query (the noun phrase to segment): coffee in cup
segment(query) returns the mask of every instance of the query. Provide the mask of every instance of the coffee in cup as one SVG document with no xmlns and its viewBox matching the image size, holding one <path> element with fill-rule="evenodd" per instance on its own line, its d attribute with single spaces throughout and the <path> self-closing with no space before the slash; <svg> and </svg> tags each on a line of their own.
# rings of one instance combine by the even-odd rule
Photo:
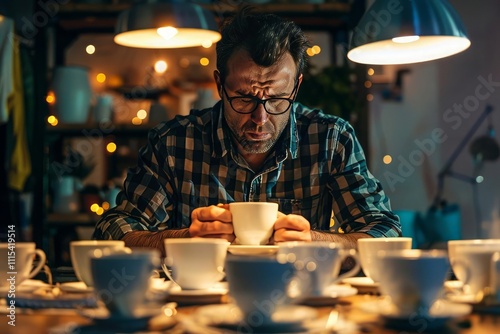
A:
<svg viewBox="0 0 500 334">
<path fill-rule="evenodd" d="M 440 250 L 423 250 L 411 249 L 409 250 L 396 250 L 380 251 L 376 254 L 383 269 L 380 272 L 380 289 L 383 295 L 389 296 L 392 302 L 401 314 L 411 314 L 428 315 L 431 307 L 441 294 L 446 279 L 449 271 L 449 264 L 447 252 Z"/>
<path fill-rule="evenodd" d="M 339 243 L 324 241 L 311 242 L 299 241 L 292 241 L 290 242 L 282 242 L 278 244 L 279 247 L 277 257 L 278 261 L 292 263 L 298 271 L 297 275 L 298 283 L 304 285 L 303 290 L 311 296 L 321 296 L 328 286 L 340 281 L 345 278 L 354 276 L 360 271 L 360 265 L 358 257 L 354 249 L 346 249 Z M 354 266 L 348 271 L 339 275 L 342 263 L 349 255 L 354 261 Z"/>
<path fill-rule="evenodd" d="M 46 259 L 46 255 L 43 250 L 36 248 L 36 244 L 33 242 L 16 242 L 14 243 L 0 243 L 0 287 L 3 288 L 9 286 L 17 286 L 26 280 L 35 277 L 45 265 Z M 36 266 L 33 269 L 33 264 L 35 256 L 38 256 L 39 260 Z"/>
<path fill-rule="evenodd" d="M 90 262 L 90 258 L 92 255 L 92 251 L 108 249 L 113 250 L 117 250 L 125 248 L 125 242 L 121 240 L 79 240 L 79 241 L 70 241 L 70 254 L 72 266 L 79 281 L 84 282 L 89 287 L 93 286 L 92 276 Z"/>
<path fill-rule="evenodd" d="M 212 287 L 224 278 L 224 263 L 230 243 L 224 239 L 210 238 L 171 238 L 164 241 L 166 252 L 165 264 L 168 268 L 164 268 L 166 275 L 171 276 L 167 269 L 171 268 L 172 272 L 171 277 L 182 289 L 206 289 Z"/>
<path fill-rule="evenodd" d="M 358 252 L 362 269 L 364 274 L 375 282 L 379 282 L 380 271 L 384 269 L 379 262 L 377 252 L 381 250 L 394 250 L 411 249 L 412 245 L 412 238 L 406 237 L 394 237 L 392 238 L 361 238 L 357 240 L 358 248 Z"/>
<path fill-rule="evenodd" d="M 292 263 L 286 262 L 279 262 L 275 257 L 240 256 L 229 254 L 226 259 L 225 267 L 229 289 L 229 293 L 230 297 L 239 308 L 243 316 L 243 322 L 251 327 L 256 328 L 263 326 L 272 321 L 272 315 L 276 312 L 279 307 L 292 303 L 295 298 L 299 298 L 300 294 L 293 286 L 296 272 Z"/>
<path fill-rule="evenodd" d="M 154 269 L 160 265 L 160 253 L 157 249 L 139 248 L 135 248 L 131 253 L 125 252 L 98 255 L 90 259 L 92 278 L 94 286 L 94 293 L 100 301 L 102 301 L 109 311 L 111 315 L 132 318 L 136 316 L 136 311 L 144 305 L 152 274 Z"/>
<path fill-rule="evenodd" d="M 278 204 L 269 202 L 234 202 L 229 204 L 229 209 L 232 215 L 232 222 L 237 242 L 242 245 L 257 245 L 268 244 L 269 240 L 273 233 L 273 227 L 278 215 Z"/>
</svg>

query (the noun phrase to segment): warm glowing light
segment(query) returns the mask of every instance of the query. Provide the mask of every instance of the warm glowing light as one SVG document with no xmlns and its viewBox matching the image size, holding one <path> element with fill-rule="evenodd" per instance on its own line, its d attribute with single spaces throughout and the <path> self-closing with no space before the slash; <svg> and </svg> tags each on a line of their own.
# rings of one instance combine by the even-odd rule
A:
<svg viewBox="0 0 500 334">
<path fill-rule="evenodd" d="M 396 43 L 409 43 L 417 41 L 420 37 L 418 36 L 401 36 L 403 37 L 398 37 L 392 38 L 392 41 Z"/>
<path fill-rule="evenodd" d="M 203 42 L 202 45 L 203 48 L 210 48 L 213 44 L 214 43 L 210 40 L 207 40 Z"/>
<path fill-rule="evenodd" d="M 109 203 L 105 201 L 105 202 L 102 203 L 102 207 L 104 210 L 108 210 L 110 208 L 110 204 Z"/>
<path fill-rule="evenodd" d="M 369 68 L 367 71 L 367 74 L 370 76 L 374 75 L 374 71 L 375 72 L 373 68 Z"/>
<path fill-rule="evenodd" d="M 96 212 L 96 214 L 100 216 L 101 215 L 104 213 L 104 209 L 101 207 L 99 207 Z"/>
<path fill-rule="evenodd" d="M 372 82 L 368 80 L 366 81 L 365 81 L 364 85 L 367 89 L 368 88 L 372 87 Z"/>
<path fill-rule="evenodd" d="M 181 58 L 179 62 L 179 66 L 183 68 L 187 68 L 190 64 L 190 62 L 188 58 Z"/>
<path fill-rule="evenodd" d="M 142 124 L 142 120 L 140 118 L 136 117 L 134 117 L 131 122 L 132 122 L 133 125 L 140 125 Z"/>
<path fill-rule="evenodd" d="M 176 34 L 177 36 L 178 31 L 176 28 L 169 26 L 165 27 L 162 27 L 157 29 L 157 32 L 163 39 L 168 40 L 172 39 Z"/>
<path fill-rule="evenodd" d="M 156 73 L 163 73 L 167 70 L 168 66 L 168 64 L 163 60 L 157 60 L 154 65 L 154 69 Z"/>
<path fill-rule="evenodd" d="M 367 94 L 366 98 L 367 100 L 368 101 L 372 101 L 374 97 L 373 94 Z"/>
<path fill-rule="evenodd" d="M 90 207 L 90 210 L 93 212 L 97 212 L 98 208 L 99 210 L 99 205 L 97 203 L 93 203 Z"/>
<path fill-rule="evenodd" d="M 144 120 L 147 116 L 147 111 L 143 109 L 139 110 L 137 113 L 137 117 L 142 120 Z"/>
<path fill-rule="evenodd" d="M 94 45 L 89 44 L 88 46 L 87 44 L 86 51 L 89 54 L 94 54 L 96 49 Z"/>
<path fill-rule="evenodd" d="M 319 54 L 321 52 L 321 48 L 317 45 L 315 45 L 311 48 L 314 53 L 315 54 Z"/>
<path fill-rule="evenodd" d="M 106 80 L 106 75 L 104 73 L 100 73 L 98 74 L 97 74 L 96 78 L 97 82 L 102 83 L 104 83 Z"/>
<path fill-rule="evenodd" d="M 112 153 L 116 151 L 117 147 L 117 145 L 113 142 L 111 142 L 106 145 L 106 150 L 110 153 Z"/>
<path fill-rule="evenodd" d="M 47 121 L 50 125 L 55 126 L 58 124 L 58 119 L 54 116 L 52 115 L 47 118 Z"/>
<path fill-rule="evenodd" d="M 389 155 L 385 155 L 383 158 L 383 163 L 386 164 L 390 164 L 392 161 L 392 157 Z"/>
<path fill-rule="evenodd" d="M 53 92 L 49 92 L 47 96 L 46 97 L 46 102 L 50 104 L 54 104 L 55 102 L 55 96 Z"/>
<path fill-rule="evenodd" d="M 460 36 L 420 36 L 421 37 L 408 43 L 406 38 L 401 41 L 392 39 L 383 40 L 361 45 L 349 51 L 347 57 L 352 61 L 363 64 L 382 65 L 393 65 L 415 63 L 438 59 L 453 55 L 463 51 L 469 47 L 471 43 L 468 38 Z"/>
<path fill-rule="evenodd" d="M 320 53 L 321 52 L 321 48 L 317 45 L 315 45 L 311 47 L 306 50 L 307 54 L 311 57 Z"/>
<path fill-rule="evenodd" d="M 205 57 L 201 57 L 203 58 L 200 58 L 200 64 L 203 66 L 208 66 L 210 61 L 209 60 L 209 59 Z"/>
</svg>

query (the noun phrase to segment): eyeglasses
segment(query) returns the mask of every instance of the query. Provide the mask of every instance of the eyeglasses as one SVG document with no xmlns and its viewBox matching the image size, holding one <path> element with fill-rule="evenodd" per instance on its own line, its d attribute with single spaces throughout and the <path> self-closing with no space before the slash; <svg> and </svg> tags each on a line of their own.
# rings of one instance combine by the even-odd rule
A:
<svg viewBox="0 0 500 334">
<path fill-rule="evenodd" d="M 254 96 L 237 96 L 229 97 L 223 83 L 222 87 L 223 91 L 229 103 L 235 112 L 242 114 L 249 114 L 256 110 L 260 103 L 263 105 L 265 110 L 268 114 L 275 115 L 279 115 L 287 112 L 290 107 L 294 101 L 295 97 L 294 94 L 296 93 L 298 86 L 298 79 L 295 84 L 294 88 L 289 98 L 284 98 L 274 97 L 267 99 L 260 99 Z"/>
</svg>

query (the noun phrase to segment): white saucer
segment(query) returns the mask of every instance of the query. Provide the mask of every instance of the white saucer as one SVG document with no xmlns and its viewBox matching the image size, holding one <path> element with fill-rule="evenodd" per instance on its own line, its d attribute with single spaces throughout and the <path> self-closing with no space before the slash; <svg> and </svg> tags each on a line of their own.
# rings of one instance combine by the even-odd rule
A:
<svg viewBox="0 0 500 334">
<path fill-rule="evenodd" d="M 249 245 L 231 245 L 228 247 L 228 251 L 232 254 L 237 255 L 269 255 L 277 253 L 279 246 L 277 245 L 255 245 L 257 246 Z"/>
<path fill-rule="evenodd" d="M 212 287 L 207 289 L 191 290 L 182 289 L 180 286 L 172 282 L 167 282 L 171 285 L 167 288 L 170 296 L 196 296 L 219 295 L 224 295 L 228 293 L 228 286 L 227 282 L 221 282 L 217 283 Z"/>
<path fill-rule="evenodd" d="M 390 326 L 401 328 L 408 328 L 417 326 L 425 320 L 426 329 L 428 330 L 438 328 L 444 326 L 447 321 L 451 319 L 467 315 L 472 311 L 472 306 L 465 304 L 454 303 L 443 300 L 439 300 L 434 303 L 429 312 L 429 314 L 422 315 L 415 312 L 411 313 L 402 313 L 391 303 L 389 299 L 386 298 L 381 300 L 368 302 L 358 305 L 362 310 L 367 312 L 379 314 L 386 322 Z"/>
<path fill-rule="evenodd" d="M 264 322 L 258 314 L 254 317 L 250 316 L 248 319 L 244 319 L 238 307 L 233 304 L 220 304 L 216 305 L 209 305 L 200 307 L 193 315 L 193 319 L 201 325 L 212 326 L 235 329 L 239 332 L 251 332 L 256 331 L 260 332 L 275 333 L 292 332 L 304 329 L 305 322 L 317 319 L 317 311 L 313 308 L 307 306 L 289 305 L 279 307 L 273 315 L 270 322 Z"/>
<path fill-rule="evenodd" d="M 377 288 L 379 287 L 379 283 L 374 282 L 371 278 L 367 277 L 350 277 L 342 280 L 343 283 L 351 285 L 353 287 L 370 287 Z"/>
<path fill-rule="evenodd" d="M 314 306 L 328 305 L 329 304 L 336 303 L 338 298 L 342 297 L 346 297 L 355 295 L 359 292 L 357 289 L 349 285 L 337 284 L 332 284 L 326 288 L 321 295 L 317 295 L 309 296 L 302 301 L 301 304 L 309 305 Z"/>
<path fill-rule="evenodd" d="M 14 292 L 20 292 L 27 293 L 32 292 L 39 288 L 46 287 L 50 287 L 50 285 L 40 280 L 27 279 L 17 286 L 16 287 Z M 10 288 L 9 286 L 4 286 L 0 287 L 0 296 L 4 296 L 5 295 L 9 292 Z"/>
<path fill-rule="evenodd" d="M 459 293 L 450 293 L 446 294 L 446 299 L 452 302 L 457 303 L 474 304 L 478 304 L 481 300 L 477 297 L 479 296 L 473 294 Z"/>
<path fill-rule="evenodd" d="M 62 291 L 76 293 L 74 292 L 81 293 L 85 293 L 94 291 L 93 287 L 88 287 L 84 282 L 78 281 L 76 282 L 69 282 L 61 283 L 59 287 Z"/>
<path fill-rule="evenodd" d="M 444 282 L 444 288 L 449 291 L 453 291 L 460 290 L 463 288 L 463 282 L 462 282 L 458 280 L 448 280 Z"/>
</svg>

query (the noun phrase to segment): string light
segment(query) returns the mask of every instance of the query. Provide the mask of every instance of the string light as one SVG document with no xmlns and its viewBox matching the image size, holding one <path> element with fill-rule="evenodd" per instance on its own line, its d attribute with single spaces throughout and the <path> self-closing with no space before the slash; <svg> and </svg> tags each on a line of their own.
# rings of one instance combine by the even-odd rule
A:
<svg viewBox="0 0 500 334">
<path fill-rule="evenodd" d="M 202 57 L 200 60 L 200 64 L 203 66 L 208 66 L 209 64 L 209 59 L 205 57 Z"/>
<path fill-rule="evenodd" d="M 96 49 L 94 45 L 89 44 L 88 46 L 87 44 L 86 50 L 87 54 L 94 54 Z"/>
<path fill-rule="evenodd" d="M 96 78 L 97 82 L 102 83 L 104 83 L 106 80 L 106 75 L 104 73 L 100 73 L 98 74 L 97 74 Z"/>
</svg>

